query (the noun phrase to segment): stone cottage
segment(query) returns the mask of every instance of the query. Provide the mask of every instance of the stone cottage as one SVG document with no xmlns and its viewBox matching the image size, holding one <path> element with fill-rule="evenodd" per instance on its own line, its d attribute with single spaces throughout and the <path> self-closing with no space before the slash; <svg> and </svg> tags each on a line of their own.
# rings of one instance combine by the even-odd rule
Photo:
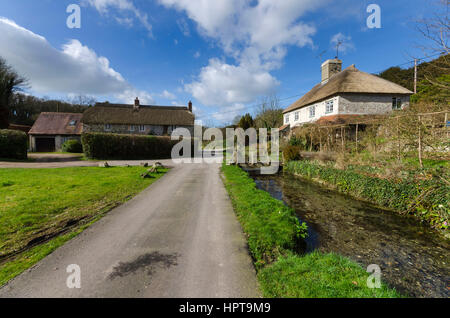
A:
<svg viewBox="0 0 450 318">
<path fill-rule="evenodd" d="M 98 103 L 84 112 L 82 120 L 83 128 L 83 132 L 96 132 L 126 134 L 153 135 L 160 136 L 169 135 L 177 128 L 188 128 L 193 136 L 195 116 L 192 111 L 192 104 L 190 101 L 187 107 L 165 106 L 157 106 L 141 105 L 137 97 L 133 105 L 102 103 Z"/>
<path fill-rule="evenodd" d="M 35 152 L 49 152 L 60 151 L 63 144 L 68 140 L 74 139 L 81 140 L 82 126 L 81 122 L 82 114 L 78 113 L 43 112 L 41 113 L 28 133 L 29 137 L 30 149 Z"/>
<path fill-rule="evenodd" d="M 409 105 L 410 96 L 414 93 L 401 86 L 376 76 L 360 71 L 353 65 L 342 71 L 342 61 L 338 59 L 332 59 L 323 63 L 321 68 L 322 74 L 322 81 L 301 98 L 284 110 L 284 130 L 287 126 L 291 128 L 308 123 L 315 122 L 319 120 L 324 121 L 341 122 L 354 116 L 381 115 L 387 114 L 395 110 L 403 109 Z"/>
</svg>

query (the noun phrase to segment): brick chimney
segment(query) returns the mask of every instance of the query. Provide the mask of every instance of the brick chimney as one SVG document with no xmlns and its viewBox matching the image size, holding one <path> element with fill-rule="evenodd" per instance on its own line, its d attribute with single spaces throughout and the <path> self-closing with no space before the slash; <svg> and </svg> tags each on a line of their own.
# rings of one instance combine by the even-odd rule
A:
<svg viewBox="0 0 450 318">
<path fill-rule="evenodd" d="M 322 79 L 322 84 L 323 84 L 327 83 L 330 78 L 334 75 L 341 72 L 342 70 L 342 60 L 338 59 L 331 59 L 326 61 L 321 65 Z"/>
<path fill-rule="evenodd" d="M 134 110 L 138 110 L 140 105 L 140 101 L 139 100 L 137 96 L 134 102 Z"/>
<path fill-rule="evenodd" d="M 190 112 L 192 113 L 192 110 L 193 106 L 192 108 L 193 105 L 191 101 L 189 101 L 188 106 Z"/>
</svg>

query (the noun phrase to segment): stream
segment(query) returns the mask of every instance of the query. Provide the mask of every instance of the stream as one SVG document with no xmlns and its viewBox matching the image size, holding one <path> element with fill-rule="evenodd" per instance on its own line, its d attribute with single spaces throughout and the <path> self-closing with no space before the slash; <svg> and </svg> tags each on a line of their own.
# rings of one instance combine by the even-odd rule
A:
<svg viewBox="0 0 450 318">
<path fill-rule="evenodd" d="M 412 297 L 443 297 L 448 298 L 450 294 L 450 242 L 433 230 L 411 217 L 403 216 L 391 211 L 381 209 L 374 206 L 293 176 L 289 174 L 281 174 L 270 176 L 252 176 L 256 183 L 258 188 L 267 191 L 274 197 L 283 201 L 295 210 L 300 220 L 307 223 L 309 235 L 307 239 L 307 252 L 317 249 L 323 252 L 333 252 L 346 256 L 360 264 L 365 268 L 371 264 L 377 264 L 381 267 L 382 280 L 402 293 Z"/>
</svg>

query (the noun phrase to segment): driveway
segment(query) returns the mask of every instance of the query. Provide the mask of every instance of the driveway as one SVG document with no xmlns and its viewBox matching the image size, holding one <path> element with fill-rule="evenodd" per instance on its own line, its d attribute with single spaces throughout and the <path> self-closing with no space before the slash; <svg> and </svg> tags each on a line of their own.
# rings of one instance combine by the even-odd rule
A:
<svg viewBox="0 0 450 318">
<path fill-rule="evenodd" d="M 85 231 L 0 289 L 0 297 L 206 297 L 259 297 L 256 275 L 248 252 L 244 235 L 234 213 L 225 189 L 220 178 L 220 165 L 194 164 L 177 165 L 164 176 L 139 195 L 122 206 L 113 210 Z M 65 283 L 69 275 L 66 270 L 70 264 L 79 265 L 81 272 L 81 289 L 69 289 Z"/>
</svg>

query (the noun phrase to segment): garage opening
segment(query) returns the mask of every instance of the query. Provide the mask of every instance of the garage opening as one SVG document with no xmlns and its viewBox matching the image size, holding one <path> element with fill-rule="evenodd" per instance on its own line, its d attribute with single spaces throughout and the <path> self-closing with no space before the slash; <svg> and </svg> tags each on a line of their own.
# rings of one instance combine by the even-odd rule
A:
<svg viewBox="0 0 450 318">
<path fill-rule="evenodd" d="M 55 150 L 55 138 L 36 138 L 36 151 L 39 152 L 54 152 Z"/>
</svg>

